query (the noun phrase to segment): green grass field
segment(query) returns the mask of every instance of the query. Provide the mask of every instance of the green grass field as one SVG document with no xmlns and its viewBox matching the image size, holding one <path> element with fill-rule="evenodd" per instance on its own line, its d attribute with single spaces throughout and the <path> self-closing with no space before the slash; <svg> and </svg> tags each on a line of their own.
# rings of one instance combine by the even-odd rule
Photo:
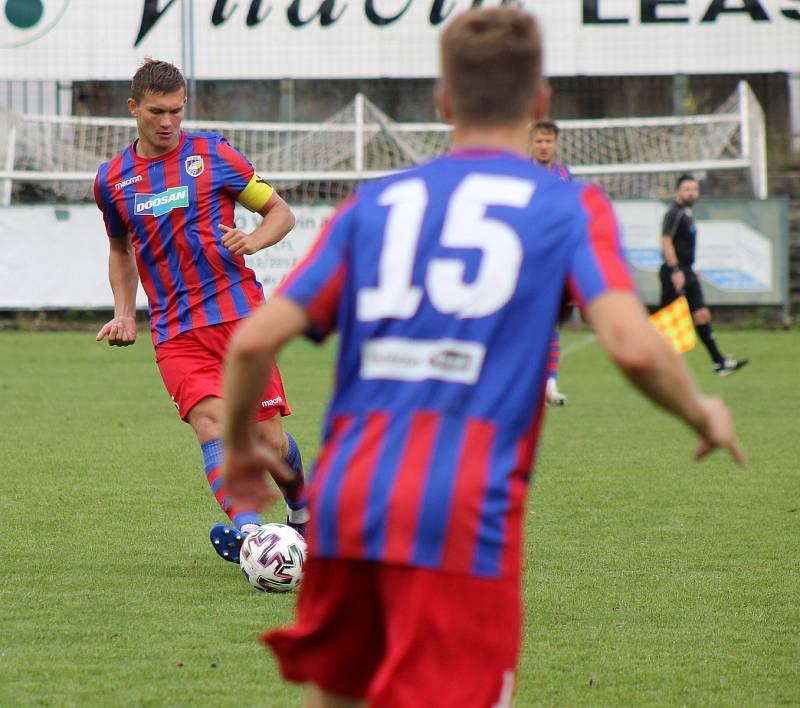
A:
<svg viewBox="0 0 800 708">
<path fill-rule="evenodd" d="M 652 408 L 625 385 L 586 332 L 565 333 L 561 384 L 570 404 L 549 412 L 529 504 L 525 597 L 527 617 L 517 690 L 517 706 L 800 705 L 800 330 L 786 332 L 720 331 L 722 349 L 753 359 L 749 368 L 731 378 L 715 379 L 700 347 L 689 354 L 689 362 L 706 391 L 723 393 L 734 409 L 751 466 L 743 472 L 719 454 L 697 465 L 691 461 L 693 438 L 680 424 Z M 116 350 L 94 343 L 92 333 L 0 333 L 0 544 L 3 562 L 0 595 L 0 706 L 300 706 L 302 692 L 281 682 L 271 659 L 255 640 L 261 630 L 290 620 L 294 597 L 258 594 L 248 586 L 236 567 L 219 561 L 206 540 L 209 526 L 223 518 L 207 488 L 193 432 L 178 419 L 160 381 L 146 335 L 132 349 Z M 332 348 L 318 350 L 302 342 L 285 351 L 280 362 L 295 413 L 287 424 L 301 445 L 307 463 L 313 458 L 331 377 Z"/>
</svg>

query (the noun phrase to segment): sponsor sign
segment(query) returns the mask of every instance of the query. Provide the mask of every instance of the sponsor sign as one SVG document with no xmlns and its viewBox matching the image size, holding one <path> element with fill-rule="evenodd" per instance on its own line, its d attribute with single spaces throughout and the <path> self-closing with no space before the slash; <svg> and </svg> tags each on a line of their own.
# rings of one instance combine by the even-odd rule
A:
<svg viewBox="0 0 800 708">
<path fill-rule="evenodd" d="M 114 304 L 108 280 L 108 243 L 100 214 L 94 205 L 74 206 L 17 206 L 0 208 L 0 308 L 32 309 L 45 308 L 111 308 Z M 782 304 L 788 299 L 788 208 L 785 200 L 714 200 L 703 198 L 694 208 L 698 229 L 698 266 L 708 304 Z M 661 224 L 667 205 L 655 200 L 615 201 L 615 209 L 622 225 L 623 243 L 636 282 L 647 303 L 655 305 L 659 301 L 658 269 L 660 262 L 659 244 Z M 296 227 L 281 243 L 246 258 L 268 296 L 306 254 L 334 210 L 333 206 L 295 206 Z M 437 345 L 429 350 L 408 349 L 408 362 L 393 361 L 381 346 L 374 350 L 371 372 L 381 372 L 387 366 L 397 377 L 404 368 L 407 376 L 430 372 L 450 380 L 470 379 L 480 367 L 480 353 L 463 347 Z M 237 205 L 234 222 L 237 228 L 252 232 L 262 218 Z M 137 296 L 137 308 L 146 308 L 146 300 L 141 289 Z M 170 209 L 169 201 L 158 209 Z M 24 231 L 25 240 L 16 236 Z"/>
<path fill-rule="evenodd" d="M 344 0 L 292 0 L 284 4 L 271 0 L 143 0 L 139 2 L 81 2 L 66 0 L 7 1 L 5 14 L 0 16 L 0 79 L 128 80 L 146 55 L 181 63 L 181 57 L 193 55 L 195 79 L 414 77 L 435 77 L 438 71 L 437 38 L 450 18 L 476 4 L 471 0 L 366 0 L 359 4 Z M 546 40 L 546 70 L 550 76 L 748 73 L 797 71 L 800 40 L 800 0 L 520 0 L 517 4 L 539 16 Z M 500 5 L 502 0 L 477 1 L 484 7 Z"/>
<path fill-rule="evenodd" d="M 157 217 L 167 213 L 176 208 L 188 208 L 189 204 L 188 193 L 188 187 L 182 186 L 168 189 L 164 192 L 157 194 L 136 193 L 135 200 L 134 212 L 136 216 L 152 215 Z"/>
</svg>

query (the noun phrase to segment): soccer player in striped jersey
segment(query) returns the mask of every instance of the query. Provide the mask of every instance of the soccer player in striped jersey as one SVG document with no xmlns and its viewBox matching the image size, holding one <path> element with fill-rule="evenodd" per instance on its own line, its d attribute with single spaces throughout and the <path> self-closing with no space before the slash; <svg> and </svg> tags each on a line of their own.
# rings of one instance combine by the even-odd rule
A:
<svg viewBox="0 0 800 708">
<path fill-rule="evenodd" d="M 571 171 L 564 165 L 556 162 L 558 147 L 559 128 L 556 123 L 550 120 L 539 120 L 534 123 L 531 129 L 531 137 L 532 155 L 535 162 L 551 172 L 559 176 L 563 181 L 572 181 Z M 566 396 L 559 391 L 557 385 L 561 352 L 559 331 L 556 326 L 553 331 L 549 346 L 548 363 L 548 375 L 546 391 L 546 401 L 549 405 L 562 406 L 566 404 Z"/>
<path fill-rule="evenodd" d="M 700 437 L 699 457 L 722 445 L 743 463 L 729 411 L 720 400 L 701 396 L 680 358 L 649 323 L 625 264 L 612 207 L 599 187 L 564 181 L 530 161 L 527 124 L 547 112 L 549 93 L 541 78 L 542 47 L 533 17 L 514 7 L 472 10 L 451 19 L 441 35 L 442 79 L 436 95 L 442 116 L 454 124 L 452 153 L 359 188 L 329 222 L 313 249 L 273 298 L 239 329 L 232 342 L 225 376 L 225 476 L 233 495 L 254 504 L 269 501 L 270 489 L 262 479 L 265 464 L 279 481 L 291 473 L 272 452 L 260 448 L 250 420 L 254 384 L 267 380 L 275 352 L 301 332 L 318 341 L 339 329 L 337 375 L 319 456 L 310 483 L 309 553 L 294 626 L 265 634 L 286 679 L 309 684 L 309 706 L 391 706 L 483 708 L 511 705 L 522 618 L 520 590 L 524 502 L 542 421 L 548 343 L 564 290 L 568 286 L 608 354 L 647 396 L 684 420 Z"/>
<path fill-rule="evenodd" d="M 115 301 L 114 317 L 98 331 L 97 341 L 107 338 L 110 346 L 129 346 L 136 341 L 135 299 L 139 280 L 148 298 L 152 338 L 160 374 L 181 418 L 193 427 L 201 447 L 207 479 L 214 495 L 235 526 L 216 524 L 211 531 L 212 545 L 223 558 L 237 563 L 242 538 L 262 522 L 255 508 L 234 505 L 221 478 L 222 361 L 230 338 L 239 323 L 264 302 L 263 289 L 243 257 L 279 242 L 294 226 L 294 217 L 285 201 L 255 172 L 251 162 L 216 133 L 191 133 L 181 130 L 186 94 L 184 77 L 176 67 L 166 62 L 147 59 L 134 75 L 128 107 L 136 121 L 138 138 L 115 158 L 100 166 L 93 189 L 110 240 L 109 277 Z M 284 488 L 290 523 L 302 531 L 307 520 L 300 453 L 296 442 L 283 428 L 280 417 L 291 414 L 277 367 L 254 406 L 254 417 L 261 440 L 285 459 L 295 471 L 293 482 Z M 264 216 L 260 227 L 248 234 L 233 226 L 235 201 Z"/>
</svg>

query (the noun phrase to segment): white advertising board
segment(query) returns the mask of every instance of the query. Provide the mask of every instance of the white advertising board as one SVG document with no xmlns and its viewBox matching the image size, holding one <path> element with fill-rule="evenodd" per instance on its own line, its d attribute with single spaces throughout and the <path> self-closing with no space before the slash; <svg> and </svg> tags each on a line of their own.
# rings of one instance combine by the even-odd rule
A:
<svg viewBox="0 0 800 708">
<path fill-rule="evenodd" d="M 434 77 L 437 72 L 437 37 L 449 18 L 473 5 L 470 0 L 310 0 L 160 0 L 87 2 L 83 0 L 45 0 L 41 2 L 8 2 L 0 20 L 0 80 L 76 80 L 129 79 L 146 54 L 182 65 L 193 56 L 194 76 L 199 79 Z M 519 0 L 521 6 L 535 13 L 541 21 L 546 41 L 546 70 L 550 76 L 751 73 L 800 70 L 800 0 Z M 483 6 L 498 5 L 500 0 L 487 0 Z"/>
<path fill-rule="evenodd" d="M 107 274 L 108 245 L 99 211 L 92 205 L 64 207 L 26 206 L 0 208 L 0 309 L 89 309 L 114 307 Z M 697 263 L 708 304 L 780 304 L 785 296 L 786 203 L 771 200 L 751 201 L 708 200 L 703 217 L 698 217 Z M 659 296 L 657 271 L 660 265 L 659 240 L 666 204 L 652 200 L 617 201 L 614 205 L 623 231 L 623 247 L 633 274 L 646 303 L 657 304 Z M 269 295 L 308 251 L 325 222 L 333 212 L 333 206 L 295 206 L 296 226 L 289 236 L 276 246 L 246 258 Z M 260 218 L 237 206 L 236 226 L 250 232 Z M 146 299 L 140 289 L 136 305 L 146 309 Z"/>
</svg>

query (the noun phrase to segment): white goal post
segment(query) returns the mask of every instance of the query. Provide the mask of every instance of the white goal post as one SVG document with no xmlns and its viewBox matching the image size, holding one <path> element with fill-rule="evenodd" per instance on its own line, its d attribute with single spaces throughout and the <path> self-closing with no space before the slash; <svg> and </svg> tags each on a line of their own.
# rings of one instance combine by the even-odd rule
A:
<svg viewBox="0 0 800 708">
<path fill-rule="evenodd" d="M 766 136 L 763 111 L 749 86 L 742 81 L 736 90 L 714 113 L 700 115 L 592 120 L 560 120 L 560 161 L 568 165 L 577 178 L 598 182 L 615 198 L 667 198 L 672 192 L 677 175 L 691 171 L 701 178 L 722 173 L 738 182 L 739 192 L 758 198 L 767 197 Z M 310 203 L 335 201 L 346 196 L 358 181 L 374 178 L 443 153 L 448 148 L 450 127 L 442 123 L 398 123 L 393 120 L 360 93 L 351 102 L 323 123 L 260 123 L 185 121 L 186 129 L 219 132 L 252 160 L 259 172 L 291 202 Z M 133 119 L 23 115 L 0 110 L 0 206 L 16 202 L 79 202 L 91 200 L 92 184 L 98 165 L 114 156 L 136 137 Z"/>
</svg>

